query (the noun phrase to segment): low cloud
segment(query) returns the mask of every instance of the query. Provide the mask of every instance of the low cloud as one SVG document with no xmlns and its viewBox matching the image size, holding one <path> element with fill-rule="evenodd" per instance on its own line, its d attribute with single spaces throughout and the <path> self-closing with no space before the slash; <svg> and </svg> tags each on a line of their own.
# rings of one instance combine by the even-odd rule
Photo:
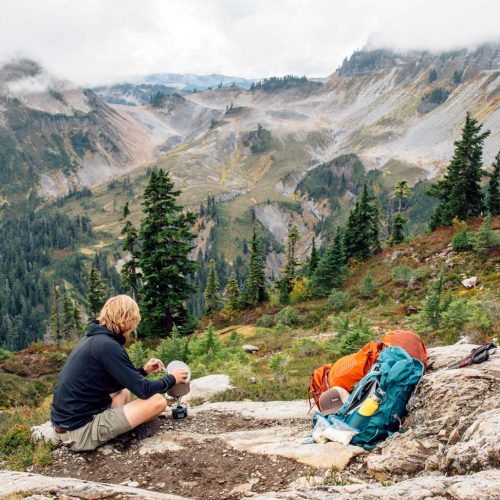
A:
<svg viewBox="0 0 500 500">
<path fill-rule="evenodd" d="M 135 0 L 92 0 L 69 2 L 65 0 L 2 0 L 0 23 L 0 61 L 19 55 L 35 58 L 51 71 L 82 84 L 92 84 L 118 81 L 127 75 L 140 75 L 157 72 L 223 73 L 235 76 L 258 77 L 291 73 L 312 76 L 325 76 L 333 72 L 347 55 L 367 44 L 372 47 L 390 47 L 398 50 L 421 49 L 438 51 L 473 45 L 499 38 L 500 3 L 487 0 L 464 1 L 460 0 L 350 0 L 346 2 L 327 0 L 254 0 L 250 2 L 231 0 L 150 0 L 140 3 Z"/>
</svg>

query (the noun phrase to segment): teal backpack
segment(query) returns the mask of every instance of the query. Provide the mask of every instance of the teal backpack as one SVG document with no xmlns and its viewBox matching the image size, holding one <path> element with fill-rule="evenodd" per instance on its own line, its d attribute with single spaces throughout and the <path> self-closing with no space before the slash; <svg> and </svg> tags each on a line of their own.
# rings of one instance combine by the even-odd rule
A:
<svg viewBox="0 0 500 500">
<path fill-rule="evenodd" d="M 356 384 L 349 398 L 335 415 L 330 416 L 329 419 L 335 418 L 349 424 L 365 399 L 370 396 L 378 389 L 384 392 L 385 394 L 378 408 L 372 416 L 363 418 L 362 423 L 357 425 L 359 432 L 352 439 L 351 444 L 359 445 L 367 449 L 373 449 L 376 444 L 399 430 L 402 420 L 407 413 L 407 406 L 424 372 L 424 366 L 422 362 L 409 356 L 401 347 L 388 347 L 381 352 L 376 363 L 372 367 L 369 373 Z"/>
</svg>

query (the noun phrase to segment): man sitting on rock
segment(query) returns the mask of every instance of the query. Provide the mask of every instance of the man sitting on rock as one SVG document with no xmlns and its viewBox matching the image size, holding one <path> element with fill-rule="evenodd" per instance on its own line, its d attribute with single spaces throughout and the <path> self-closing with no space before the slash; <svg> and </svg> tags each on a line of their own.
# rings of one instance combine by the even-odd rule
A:
<svg viewBox="0 0 500 500">
<path fill-rule="evenodd" d="M 124 347 L 126 341 L 131 332 L 135 330 L 141 319 L 137 303 L 127 295 L 119 295 L 108 299 L 96 320 L 92 322 L 86 335 L 71 352 L 56 383 L 51 411 L 51 421 L 59 440 L 68 445 L 72 451 L 92 450 L 121 434 L 129 431 L 143 423 L 153 420 L 166 409 L 166 399 L 162 394 L 178 383 L 186 383 L 187 371 L 182 368 L 157 380 L 151 381 L 146 378 L 146 374 L 158 372 L 164 368 L 161 360 L 151 359 L 141 368 L 134 367 Z M 139 398 L 131 402 L 131 392 Z"/>
</svg>

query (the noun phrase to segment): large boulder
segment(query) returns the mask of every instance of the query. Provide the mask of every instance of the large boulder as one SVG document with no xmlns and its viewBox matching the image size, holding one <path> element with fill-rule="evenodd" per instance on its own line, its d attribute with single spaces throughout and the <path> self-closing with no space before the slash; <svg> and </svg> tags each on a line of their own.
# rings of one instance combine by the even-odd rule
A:
<svg viewBox="0 0 500 500">
<path fill-rule="evenodd" d="M 234 387 L 231 383 L 230 377 L 223 374 L 212 374 L 214 375 L 209 375 L 195 379 L 190 382 L 190 393 L 182 398 L 183 402 L 187 403 L 191 403 L 195 401 L 207 401 L 216 395 L 225 392 L 225 391 Z"/>
<path fill-rule="evenodd" d="M 500 405 L 500 356 L 494 354 L 489 361 L 471 367 L 453 370 L 440 369 L 426 374 L 423 378 L 417 393 L 412 410 L 402 426 L 408 430 L 402 433 L 397 433 L 378 446 L 377 452 L 370 454 L 367 458 L 367 469 L 370 474 L 380 480 L 407 478 L 423 472 L 433 473 L 438 472 L 468 473 L 488 468 L 500 462 L 500 449 L 498 445 Z M 429 367 L 434 368 L 441 368 L 466 356 L 475 345 L 454 345 L 429 350 Z"/>
</svg>

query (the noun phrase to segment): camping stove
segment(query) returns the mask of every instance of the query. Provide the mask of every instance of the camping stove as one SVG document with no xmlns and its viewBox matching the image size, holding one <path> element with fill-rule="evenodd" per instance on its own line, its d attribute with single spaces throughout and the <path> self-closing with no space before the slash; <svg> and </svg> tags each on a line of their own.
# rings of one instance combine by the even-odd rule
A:
<svg viewBox="0 0 500 500">
<path fill-rule="evenodd" d="M 172 409 L 172 414 L 173 418 L 178 420 L 186 418 L 188 414 L 188 410 L 186 405 L 181 404 L 182 397 L 178 397 L 176 401 L 176 405 Z"/>
</svg>

